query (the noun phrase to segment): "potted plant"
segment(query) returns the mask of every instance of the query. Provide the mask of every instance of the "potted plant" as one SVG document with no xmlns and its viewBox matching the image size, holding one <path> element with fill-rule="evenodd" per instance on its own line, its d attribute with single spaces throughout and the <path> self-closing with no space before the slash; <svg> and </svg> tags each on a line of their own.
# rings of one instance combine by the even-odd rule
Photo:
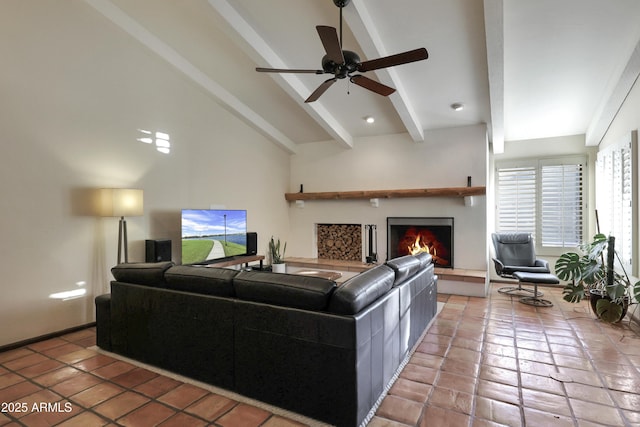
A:
<svg viewBox="0 0 640 427">
<path fill-rule="evenodd" d="M 592 241 L 581 246 L 581 254 L 574 252 L 563 253 L 555 264 L 555 273 L 560 279 L 570 282 L 563 288 L 563 299 L 569 302 L 576 303 L 580 302 L 585 296 L 589 296 L 592 309 L 598 318 L 611 323 L 619 322 L 626 314 L 629 305 L 637 303 L 640 298 L 640 281 L 632 284 L 615 250 L 615 240 L 613 236 L 608 237 L 603 234 L 597 234 Z M 616 257 L 622 270 L 622 274 L 618 273 L 614 268 Z M 607 258 L 605 263 L 604 257 L 606 252 Z"/>
<path fill-rule="evenodd" d="M 285 241 L 281 252 L 281 243 L 279 238 L 276 242 L 273 237 L 273 235 L 269 242 L 269 253 L 271 257 L 272 271 L 280 273 L 286 272 L 286 265 L 284 262 L 284 257 L 286 249 L 286 243 Z"/>
</svg>

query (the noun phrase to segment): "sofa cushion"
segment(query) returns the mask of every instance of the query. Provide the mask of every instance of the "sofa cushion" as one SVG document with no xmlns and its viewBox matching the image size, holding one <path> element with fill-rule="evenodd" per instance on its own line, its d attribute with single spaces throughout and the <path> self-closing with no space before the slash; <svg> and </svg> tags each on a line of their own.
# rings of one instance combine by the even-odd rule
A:
<svg viewBox="0 0 640 427">
<path fill-rule="evenodd" d="M 199 267 L 183 265 L 181 266 L 174 266 L 167 270 L 165 274 L 165 278 L 167 283 L 167 288 L 182 291 L 198 293 L 216 296 L 229 297 L 235 296 L 233 284 L 233 278 L 240 272 L 232 269 L 209 267 Z"/>
<path fill-rule="evenodd" d="M 255 271 L 242 271 L 235 277 L 233 282 L 237 298 L 245 300 L 301 309 L 321 311 L 326 310 L 330 297 L 337 285 L 334 281 L 316 277 L 308 277 L 300 275 Z"/>
<path fill-rule="evenodd" d="M 149 263 L 126 263 L 120 264 L 112 268 L 111 271 L 116 281 L 130 283 L 152 286 L 164 287 L 166 283 L 164 275 L 167 270 L 175 264 L 169 260 L 165 262 Z"/>
<path fill-rule="evenodd" d="M 408 278 L 416 273 L 421 267 L 421 263 L 419 259 L 414 256 L 410 255 L 403 256 L 393 259 L 386 262 L 386 266 L 387 265 L 392 268 L 395 274 L 395 278 L 394 285 L 404 282 Z"/>
<path fill-rule="evenodd" d="M 415 256 L 420 262 L 420 267 L 423 268 L 427 267 L 428 265 L 432 264 L 433 260 L 432 255 L 427 252 L 421 252 L 415 255 Z"/>
<path fill-rule="evenodd" d="M 395 276 L 394 271 L 389 267 L 385 265 L 379 265 L 349 279 L 336 290 L 331 298 L 329 305 L 328 311 L 340 314 L 355 314 L 385 294 L 393 287 Z"/>
</svg>

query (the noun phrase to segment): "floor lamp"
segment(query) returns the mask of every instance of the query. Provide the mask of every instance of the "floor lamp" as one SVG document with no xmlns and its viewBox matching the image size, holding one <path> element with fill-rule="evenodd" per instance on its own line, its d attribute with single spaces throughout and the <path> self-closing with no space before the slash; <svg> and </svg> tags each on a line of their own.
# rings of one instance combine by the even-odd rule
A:
<svg viewBox="0 0 640 427">
<path fill-rule="evenodd" d="M 118 256 L 117 263 L 128 263 L 128 249 L 127 228 L 125 216 L 139 216 L 143 215 L 143 190 L 137 189 L 128 189 L 111 188 L 100 190 L 101 208 L 101 216 L 110 217 L 120 217 L 119 223 L 118 246 Z M 124 252 L 124 261 L 121 257 Z"/>
</svg>

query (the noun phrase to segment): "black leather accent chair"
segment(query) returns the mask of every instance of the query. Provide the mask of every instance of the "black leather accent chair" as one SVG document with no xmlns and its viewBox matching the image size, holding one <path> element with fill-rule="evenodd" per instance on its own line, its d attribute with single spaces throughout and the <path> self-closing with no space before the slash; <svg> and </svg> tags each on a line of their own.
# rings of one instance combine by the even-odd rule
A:
<svg viewBox="0 0 640 427">
<path fill-rule="evenodd" d="M 536 258 L 535 248 L 533 239 L 530 233 L 506 232 L 508 233 L 492 233 L 492 237 L 495 253 L 493 260 L 496 272 L 500 276 L 506 278 L 517 279 L 513 273 L 520 272 L 546 274 L 550 274 L 549 263 L 545 260 Z M 518 285 L 498 288 L 498 292 L 509 294 L 521 294 L 523 293 L 532 294 L 537 297 L 542 296 L 542 292 L 521 287 L 521 281 L 518 281 Z"/>
</svg>

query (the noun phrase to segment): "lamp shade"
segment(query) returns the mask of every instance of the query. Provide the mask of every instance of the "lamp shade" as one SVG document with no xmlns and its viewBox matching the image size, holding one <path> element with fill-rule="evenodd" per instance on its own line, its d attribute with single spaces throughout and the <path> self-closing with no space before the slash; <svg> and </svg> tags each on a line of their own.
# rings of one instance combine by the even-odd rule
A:
<svg viewBox="0 0 640 427">
<path fill-rule="evenodd" d="M 143 216 L 143 190 L 133 189 L 107 188 L 109 189 L 100 189 L 99 193 L 100 209 L 100 215 L 108 217 Z"/>
</svg>

